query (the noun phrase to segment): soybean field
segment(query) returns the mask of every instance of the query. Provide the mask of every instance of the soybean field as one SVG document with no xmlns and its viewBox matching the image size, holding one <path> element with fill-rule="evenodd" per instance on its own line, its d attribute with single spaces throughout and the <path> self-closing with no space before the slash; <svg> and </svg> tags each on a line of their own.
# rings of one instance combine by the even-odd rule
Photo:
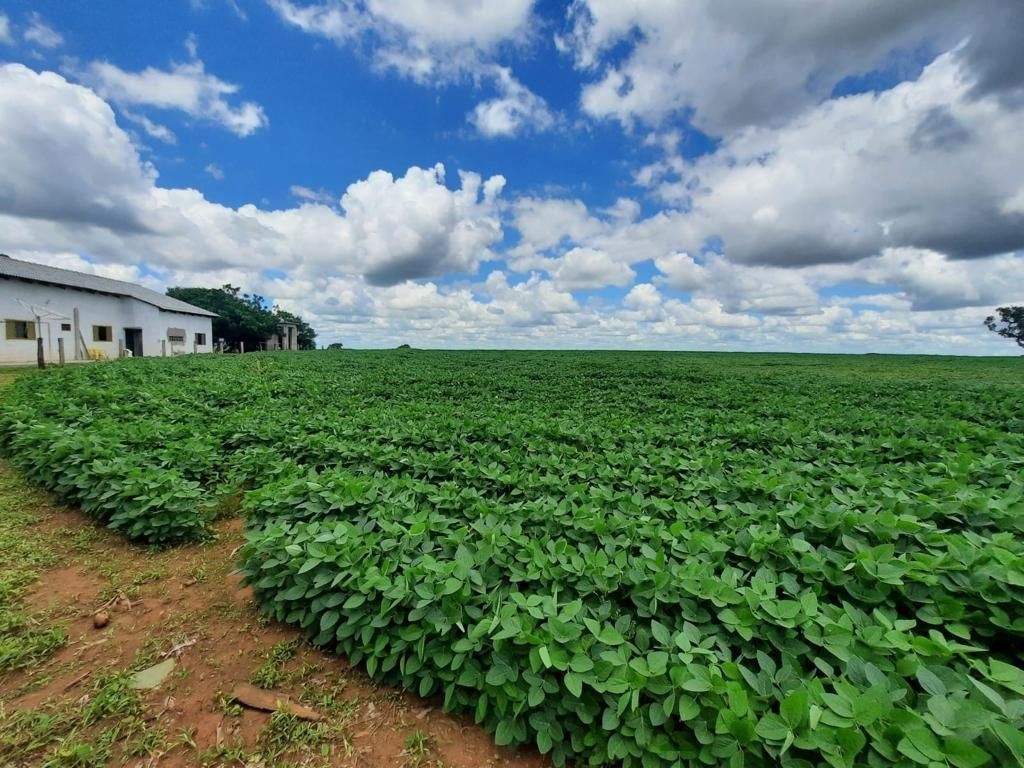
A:
<svg viewBox="0 0 1024 768">
<path fill-rule="evenodd" d="M 0 445 L 24 475 L 133 541 L 161 547 L 205 537 L 209 521 L 240 506 L 248 531 L 238 562 L 266 615 L 299 628 L 313 644 L 341 653 L 377 680 L 406 688 L 474 718 L 501 744 L 533 744 L 560 766 L 993 766 L 1024 765 L 1024 360 L 878 356 L 577 352 L 436 352 L 395 350 L 134 359 L 48 371 L 16 380 L 0 409 Z"/>
</svg>

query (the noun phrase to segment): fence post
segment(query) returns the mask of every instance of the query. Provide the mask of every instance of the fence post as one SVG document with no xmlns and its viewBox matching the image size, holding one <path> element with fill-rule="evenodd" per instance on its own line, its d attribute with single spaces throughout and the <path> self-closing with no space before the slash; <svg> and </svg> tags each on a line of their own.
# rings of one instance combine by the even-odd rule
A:
<svg viewBox="0 0 1024 768">
<path fill-rule="evenodd" d="M 239 342 L 240 349 L 240 353 L 244 354 L 245 350 L 244 340 Z"/>
<path fill-rule="evenodd" d="M 59 337 L 57 341 L 58 345 L 58 358 L 60 367 L 65 365 L 65 358 L 64 341 L 63 337 Z"/>
<path fill-rule="evenodd" d="M 87 358 L 87 351 L 81 331 L 79 311 L 78 307 L 73 307 L 73 329 L 75 350 L 74 351 L 74 360 L 81 360 Z"/>
<path fill-rule="evenodd" d="M 40 369 L 45 368 L 44 349 L 44 345 L 42 336 L 37 336 L 37 364 Z"/>
<path fill-rule="evenodd" d="M 161 339 L 161 356 L 166 358 L 167 354 L 167 343 L 166 339 Z"/>
</svg>

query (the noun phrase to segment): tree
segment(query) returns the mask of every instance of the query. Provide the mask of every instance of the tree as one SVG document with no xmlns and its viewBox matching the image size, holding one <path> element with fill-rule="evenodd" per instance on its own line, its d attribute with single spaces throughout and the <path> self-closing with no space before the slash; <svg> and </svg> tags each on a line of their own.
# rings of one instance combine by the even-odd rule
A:
<svg viewBox="0 0 1024 768">
<path fill-rule="evenodd" d="M 206 288 L 176 287 L 168 289 L 167 295 L 213 312 L 218 316 L 213 319 L 212 328 L 214 339 L 224 339 L 227 348 L 238 349 L 242 342 L 249 351 L 258 350 L 277 329 L 282 322 L 292 322 L 297 326 L 299 346 L 303 349 L 315 349 L 315 331 L 299 317 L 275 308 L 271 310 L 260 296 L 253 294 L 242 294 L 240 288 L 227 284 L 220 288 Z"/>
<path fill-rule="evenodd" d="M 327 350 L 342 350 L 344 345 L 340 342 L 335 342 L 327 345 Z"/>
<path fill-rule="evenodd" d="M 1019 346 L 1024 347 L 1024 306 L 997 307 L 998 318 L 992 315 L 983 320 L 986 327 L 1004 337 L 1015 340 Z"/>
<path fill-rule="evenodd" d="M 315 350 L 316 346 L 315 342 L 316 334 L 315 330 L 305 322 L 298 316 L 283 310 L 279 307 L 275 306 L 273 311 L 278 323 L 290 323 L 296 325 L 297 329 L 296 333 L 299 350 Z"/>
</svg>

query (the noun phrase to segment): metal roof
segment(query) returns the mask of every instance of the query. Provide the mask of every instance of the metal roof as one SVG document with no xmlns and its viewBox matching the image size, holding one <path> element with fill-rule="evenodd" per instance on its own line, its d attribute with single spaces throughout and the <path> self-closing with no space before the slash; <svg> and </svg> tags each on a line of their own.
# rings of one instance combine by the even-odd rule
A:
<svg viewBox="0 0 1024 768">
<path fill-rule="evenodd" d="M 0 278 L 12 278 L 78 289 L 134 298 L 167 311 L 212 317 L 217 314 L 132 283 L 34 263 L 15 259 L 0 253 Z"/>
</svg>

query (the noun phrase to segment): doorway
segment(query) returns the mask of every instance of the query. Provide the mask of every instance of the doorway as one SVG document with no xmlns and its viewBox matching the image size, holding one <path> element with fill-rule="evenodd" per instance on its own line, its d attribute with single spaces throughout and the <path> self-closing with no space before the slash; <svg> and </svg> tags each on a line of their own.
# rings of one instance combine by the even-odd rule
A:
<svg viewBox="0 0 1024 768">
<path fill-rule="evenodd" d="M 141 357 L 143 354 L 143 336 L 141 328 L 125 328 L 125 348 L 131 351 L 133 357 Z"/>
</svg>

